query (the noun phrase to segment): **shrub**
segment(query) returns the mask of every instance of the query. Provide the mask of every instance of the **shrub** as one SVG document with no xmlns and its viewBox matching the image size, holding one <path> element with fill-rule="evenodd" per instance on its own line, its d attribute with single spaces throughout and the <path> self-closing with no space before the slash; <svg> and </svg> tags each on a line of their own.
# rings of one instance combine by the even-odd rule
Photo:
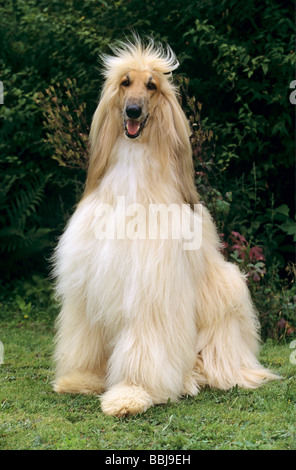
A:
<svg viewBox="0 0 296 470">
<path fill-rule="evenodd" d="M 250 246 L 245 237 L 238 232 L 232 231 L 227 240 L 228 241 L 223 240 L 224 234 L 220 234 L 223 241 L 223 255 L 230 260 L 234 260 L 240 267 L 240 269 L 246 273 L 249 283 L 255 284 L 260 282 L 261 278 L 263 278 L 266 272 L 265 259 L 262 248 L 258 246 Z"/>
<path fill-rule="evenodd" d="M 260 284 L 260 289 L 252 290 L 253 298 L 259 313 L 259 317 L 262 333 L 262 339 L 273 338 L 277 341 L 290 341 L 296 337 L 295 311 L 296 297 L 296 286 L 295 281 L 296 267 L 294 263 L 289 263 L 286 268 L 286 272 L 287 278 L 283 280 L 279 276 L 279 268 L 276 264 L 269 267 L 264 278 Z"/>
<path fill-rule="evenodd" d="M 52 157 L 52 148 L 46 138 L 46 128 L 43 123 L 42 110 L 35 98 L 59 80 L 63 83 L 67 77 L 76 77 L 78 83 L 79 101 L 83 103 L 82 95 L 86 97 L 89 104 L 87 119 L 90 119 L 97 98 L 100 80 L 95 66 L 97 53 L 108 41 L 108 36 L 95 35 L 90 23 L 95 24 L 95 18 L 104 8 L 103 4 L 96 5 L 94 17 L 90 13 L 83 20 L 82 15 L 76 15 L 83 7 L 79 3 L 68 0 L 62 4 L 54 0 L 50 2 L 31 0 L 8 0 L 1 9 L 0 24 L 0 79 L 4 85 L 4 104 L 0 106 L 0 161 L 1 183 L 0 215 L 1 271 L 5 277 L 22 275 L 23 271 L 27 272 L 40 269 L 48 269 L 48 257 L 69 215 L 81 192 L 84 176 L 82 171 L 63 168 Z M 89 9 L 93 2 L 86 2 Z M 56 125 L 55 132 L 59 131 Z"/>
<path fill-rule="evenodd" d="M 96 104 L 101 84 L 98 55 L 108 49 L 108 44 L 135 29 L 141 34 L 151 34 L 157 39 L 168 42 L 176 52 L 181 63 L 180 74 L 189 78 L 189 82 L 180 81 L 183 91 L 183 101 L 192 124 L 192 142 L 195 164 L 197 186 L 226 238 L 234 231 L 243 235 L 251 247 L 259 246 L 263 248 L 267 268 L 275 263 L 282 268 L 294 255 L 292 242 L 295 236 L 294 199 L 290 189 L 293 185 L 294 143 L 292 138 L 294 127 L 289 85 L 294 77 L 295 54 L 293 41 L 292 2 L 281 4 L 274 0 L 259 2 L 248 0 L 243 4 L 237 0 L 211 1 L 171 0 L 169 7 L 166 1 L 142 2 L 140 10 L 138 0 L 120 0 L 116 2 L 72 1 L 7 0 L 1 10 L 0 25 L 0 79 L 4 84 L 4 105 L 0 105 L 0 168 L 2 180 L 0 207 L 1 268 L 4 273 L 19 275 L 24 268 L 46 266 L 45 258 L 51 250 L 81 192 L 84 179 L 86 135 Z M 68 78 L 73 83 L 78 106 L 65 93 L 69 85 Z M 57 98 L 60 110 L 51 100 Z"/>
<path fill-rule="evenodd" d="M 53 151 L 52 158 L 58 162 L 60 166 L 76 169 L 81 169 L 86 171 L 88 159 L 88 140 L 89 128 L 85 114 L 86 103 L 80 103 L 77 95 L 76 80 L 67 78 L 64 82 L 62 91 L 60 83 L 51 86 L 45 90 L 45 93 L 39 93 L 35 101 L 41 107 L 44 119 L 43 124 L 46 135 L 44 141 Z"/>
</svg>

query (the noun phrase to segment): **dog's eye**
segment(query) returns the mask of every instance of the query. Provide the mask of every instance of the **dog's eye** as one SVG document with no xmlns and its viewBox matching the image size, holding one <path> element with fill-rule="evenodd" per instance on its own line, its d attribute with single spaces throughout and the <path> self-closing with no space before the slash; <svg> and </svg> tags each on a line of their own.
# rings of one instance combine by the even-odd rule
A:
<svg viewBox="0 0 296 470">
<path fill-rule="evenodd" d="M 130 85 L 130 81 L 128 79 L 124 80 L 121 84 L 122 86 L 127 87 Z"/>
<path fill-rule="evenodd" d="M 157 88 L 157 87 L 154 83 L 150 82 L 147 84 L 148 91 L 149 90 L 156 90 Z"/>
</svg>

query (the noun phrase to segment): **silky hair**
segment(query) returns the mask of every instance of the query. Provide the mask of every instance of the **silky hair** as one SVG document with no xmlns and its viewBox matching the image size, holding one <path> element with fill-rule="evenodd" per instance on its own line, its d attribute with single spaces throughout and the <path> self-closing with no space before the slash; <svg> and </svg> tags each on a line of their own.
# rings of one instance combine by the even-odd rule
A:
<svg viewBox="0 0 296 470">
<path fill-rule="evenodd" d="M 277 377 L 259 363 L 260 327 L 244 274 L 233 264 L 224 260 L 216 227 L 208 210 L 201 204 L 195 187 L 190 139 L 190 127 L 178 101 L 177 91 L 172 81 L 172 73 L 179 64 L 172 50 L 149 41 L 145 45 L 137 38 L 132 42 L 121 43 L 113 49 L 113 56 L 103 56 L 105 82 L 99 103 L 93 118 L 90 134 L 90 159 L 84 194 L 61 237 L 53 257 L 56 294 L 62 306 L 56 324 L 54 390 L 59 393 L 82 393 L 99 395 L 103 413 L 119 417 L 146 411 L 152 405 L 176 400 L 185 395 L 195 396 L 206 385 L 226 390 L 234 386 L 254 388 Z M 102 204 L 113 208 L 106 216 L 106 225 L 115 218 L 124 230 L 130 222 L 125 219 L 118 201 L 122 199 L 129 205 L 136 203 L 147 209 L 139 215 L 135 226 L 145 224 L 149 205 L 160 204 L 177 208 L 185 204 L 190 208 L 185 214 L 185 222 L 193 218 L 202 222 L 202 242 L 198 249 L 185 251 L 181 239 L 122 237 L 118 239 L 97 236 Z M 145 104 L 146 114 L 126 126 L 127 103 L 129 98 Z M 134 82 L 128 81 L 127 77 L 134 77 Z"/>
</svg>

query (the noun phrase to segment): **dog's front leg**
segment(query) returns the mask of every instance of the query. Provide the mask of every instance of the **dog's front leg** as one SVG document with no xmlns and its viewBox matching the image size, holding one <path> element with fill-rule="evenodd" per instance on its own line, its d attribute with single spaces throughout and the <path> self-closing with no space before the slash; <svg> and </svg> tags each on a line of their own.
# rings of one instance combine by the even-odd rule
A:
<svg viewBox="0 0 296 470">
<path fill-rule="evenodd" d="M 188 323 L 178 324 L 182 316 L 172 319 L 170 324 L 161 321 L 160 316 L 155 315 L 154 322 L 141 322 L 134 319 L 133 325 L 122 331 L 107 365 L 107 391 L 101 396 L 101 404 L 103 412 L 110 415 L 121 416 L 145 412 L 152 404 L 166 403 L 168 399 L 175 401 L 184 393 L 184 384 L 193 368 L 195 357 L 194 347 L 196 338 L 194 325 Z M 190 387 L 193 395 L 198 391 L 197 387 Z"/>
<path fill-rule="evenodd" d="M 106 361 L 104 356 L 103 340 L 100 328 L 96 325 L 91 325 L 85 313 L 85 309 L 84 302 L 75 299 L 70 301 L 65 302 L 58 318 L 55 355 L 56 369 L 56 377 L 54 383 L 54 390 L 59 393 L 73 393 L 100 394 L 105 388 L 105 379 Z"/>
<path fill-rule="evenodd" d="M 154 404 L 152 398 L 146 390 L 142 386 L 126 382 L 120 382 L 102 395 L 101 402 L 102 411 L 106 414 L 120 417 L 144 412 Z"/>
</svg>

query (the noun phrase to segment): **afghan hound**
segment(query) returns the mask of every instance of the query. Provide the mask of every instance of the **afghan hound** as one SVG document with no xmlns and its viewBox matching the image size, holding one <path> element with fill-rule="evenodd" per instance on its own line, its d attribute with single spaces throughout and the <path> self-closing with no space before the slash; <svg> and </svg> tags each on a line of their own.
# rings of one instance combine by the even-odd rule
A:
<svg viewBox="0 0 296 470">
<path fill-rule="evenodd" d="M 177 90 L 172 81 L 172 72 L 179 64 L 170 46 L 156 45 L 152 40 L 145 44 L 138 39 L 133 42 L 121 43 L 113 49 L 113 55 L 103 55 L 105 82 L 99 103 L 93 118 L 90 134 L 90 159 L 84 194 L 60 239 L 54 255 L 54 271 L 56 278 L 56 291 L 61 303 L 61 311 L 57 320 L 55 359 L 56 363 L 55 391 L 61 393 L 83 393 L 100 395 L 102 412 L 119 417 L 146 411 L 151 405 L 174 401 L 184 395 L 194 396 L 204 384 L 226 390 L 235 386 L 254 388 L 276 376 L 261 366 L 257 359 L 259 340 L 259 325 L 244 276 L 236 266 L 224 259 L 215 225 L 208 211 L 201 203 L 194 183 L 190 128 L 177 99 Z M 183 246 L 193 226 L 201 242 L 187 248 Z M 166 223 L 162 224 L 160 208 L 169 208 Z"/>
</svg>

